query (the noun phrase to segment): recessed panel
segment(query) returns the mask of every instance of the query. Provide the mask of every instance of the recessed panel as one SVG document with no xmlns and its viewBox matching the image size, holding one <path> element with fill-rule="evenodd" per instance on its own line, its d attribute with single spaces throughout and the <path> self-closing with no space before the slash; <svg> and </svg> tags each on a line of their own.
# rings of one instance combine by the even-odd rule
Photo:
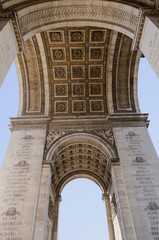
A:
<svg viewBox="0 0 159 240">
<path fill-rule="evenodd" d="M 69 43 L 72 44 L 76 44 L 85 43 L 85 30 L 69 30 Z"/>
<path fill-rule="evenodd" d="M 103 61 L 104 51 L 104 47 L 90 47 L 89 50 L 89 61 Z"/>
<path fill-rule="evenodd" d="M 54 104 L 54 113 L 59 114 L 63 114 L 68 113 L 68 101 L 55 101 Z"/>
<path fill-rule="evenodd" d="M 73 84 L 72 85 L 72 97 L 81 97 L 85 96 L 85 84 L 83 83 L 75 83 Z"/>
<path fill-rule="evenodd" d="M 70 61 L 85 61 L 85 48 L 83 47 L 70 47 Z"/>
<path fill-rule="evenodd" d="M 86 111 L 86 101 L 84 100 L 73 100 L 72 103 L 72 112 L 75 113 L 85 113 Z"/>
<path fill-rule="evenodd" d="M 60 66 L 53 66 L 53 79 L 56 80 L 67 80 L 67 66 L 63 66 L 59 65 Z"/>
<path fill-rule="evenodd" d="M 54 84 L 54 96 L 57 97 L 68 97 L 68 84 Z"/>
<path fill-rule="evenodd" d="M 103 94 L 103 84 L 101 83 L 90 83 L 89 86 L 89 95 L 92 96 L 102 96 Z"/>
<path fill-rule="evenodd" d="M 90 43 L 104 43 L 106 38 L 106 30 L 100 29 L 93 29 L 95 30 L 90 30 Z"/>
<path fill-rule="evenodd" d="M 64 44 L 65 42 L 64 35 L 64 31 L 62 30 L 55 30 L 53 31 L 48 31 L 47 34 L 48 32 L 49 43 L 52 44 Z"/>
<path fill-rule="evenodd" d="M 103 65 L 89 65 L 88 73 L 89 75 L 89 79 L 102 79 L 103 77 Z"/>
<path fill-rule="evenodd" d="M 85 79 L 85 65 L 72 65 L 71 68 L 71 79 L 75 80 L 84 79 Z"/>
<path fill-rule="evenodd" d="M 55 48 L 51 48 L 51 53 L 52 61 L 55 62 L 65 62 L 66 60 L 66 52 L 65 47 L 53 47 Z"/>
<path fill-rule="evenodd" d="M 103 100 L 90 100 L 90 112 L 103 112 L 104 111 Z"/>
</svg>

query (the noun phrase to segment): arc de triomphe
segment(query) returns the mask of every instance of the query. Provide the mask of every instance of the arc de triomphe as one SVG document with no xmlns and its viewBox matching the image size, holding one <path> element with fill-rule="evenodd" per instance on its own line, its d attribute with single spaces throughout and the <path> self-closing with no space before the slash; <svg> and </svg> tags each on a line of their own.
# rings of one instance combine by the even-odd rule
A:
<svg viewBox="0 0 159 240">
<path fill-rule="evenodd" d="M 138 67 L 141 56 L 145 56 L 155 72 L 159 77 L 159 19 L 158 15 L 159 5 L 159 0 L 119 0 L 115 1 L 71 0 L 52 1 L 46 0 L 1 0 L 0 25 L 0 82 L 2 83 L 14 59 L 15 59 L 19 79 L 20 99 L 18 117 L 11 119 L 11 128 L 12 134 L 0 175 L 0 240 L 57 240 L 58 210 L 61 191 L 66 184 L 73 179 L 81 177 L 89 178 L 98 184 L 102 190 L 106 205 L 110 240 L 159 240 L 159 161 L 147 131 L 147 115 L 141 113 L 138 103 L 137 90 Z"/>
</svg>

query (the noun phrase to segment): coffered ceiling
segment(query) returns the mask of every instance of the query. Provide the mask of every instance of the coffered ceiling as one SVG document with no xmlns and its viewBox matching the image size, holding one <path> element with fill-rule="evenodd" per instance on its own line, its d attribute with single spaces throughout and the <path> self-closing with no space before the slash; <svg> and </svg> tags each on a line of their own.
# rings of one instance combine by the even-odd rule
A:
<svg viewBox="0 0 159 240">
<path fill-rule="evenodd" d="M 93 115 L 103 115 L 107 114 L 106 97 L 106 64 L 111 31 L 110 30 L 91 28 L 86 28 L 68 28 L 49 31 L 42 34 L 43 40 L 45 43 L 49 63 L 49 68 L 51 89 L 52 115 L 55 116 L 64 116 Z"/>
<path fill-rule="evenodd" d="M 125 113 L 136 112 L 138 108 L 136 87 L 137 81 L 137 73 L 140 55 L 137 51 L 131 51 L 132 39 L 125 35 L 108 29 L 92 27 L 78 27 L 70 28 L 66 27 L 46 31 L 36 35 L 29 39 L 25 42 L 26 48 L 26 53 L 22 53 L 18 55 L 18 60 L 23 88 L 22 105 L 22 115 L 48 115 L 55 119 L 82 118 L 104 118 L 111 113 Z"/>
</svg>

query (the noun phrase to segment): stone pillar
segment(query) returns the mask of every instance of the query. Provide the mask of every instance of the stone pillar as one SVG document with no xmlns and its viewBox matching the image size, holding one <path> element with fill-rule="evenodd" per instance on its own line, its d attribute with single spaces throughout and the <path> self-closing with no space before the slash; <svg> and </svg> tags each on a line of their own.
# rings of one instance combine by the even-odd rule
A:
<svg viewBox="0 0 159 240">
<path fill-rule="evenodd" d="M 53 223 L 52 236 L 52 240 L 57 240 L 58 238 L 58 227 L 59 211 L 59 204 L 61 200 L 61 196 L 59 195 L 60 196 L 56 196 L 54 201 L 53 216 Z"/>
<path fill-rule="evenodd" d="M 0 24 L 0 86 L 1 86 L 8 72 L 10 67 L 16 56 L 18 52 L 18 46 L 17 44 L 15 35 L 12 27 L 12 23 L 9 21 L 3 21 L 1 19 Z"/>
<path fill-rule="evenodd" d="M 23 120 L 22 118 L 12 120 L 12 134 L 5 158 L 2 168 L 0 172 L 0 180 L 1 184 L 0 189 L 0 235 L 0 240 L 6 240 L 10 239 L 23 240 L 33 239 L 34 228 L 35 224 L 35 218 L 37 210 L 37 205 L 39 194 L 40 183 L 41 175 L 42 173 L 42 179 L 44 179 L 46 168 L 41 174 L 43 157 L 46 135 L 47 124 L 46 119 L 31 119 Z"/>
<path fill-rule="evenodd" d="M 33 239 L 36 240 L 46 240 L 47 225 L 48 217 L 49 195 L 50 196 L 49 191 L 50 193 L 51 175 L 50 165 L 46 164 L 44 164 L 42 168 L 41 180 L 39 194 L 37 207 L 35 225 L 34 235 Z"/>
<path fill-rule="evenodd" d="M 103 197 L 105 201 L 106 209 L 107 219 L 109 234 L 109 239 L 111 240 L 115 240 L 114 231 L 112 220 L 111 213 L 110 201 L 108 196 L 103 196 Z"/>
<path fill-rule="evenodd" d="M 159 171 L 159 160 L 152 143 L 147 130 L 146 124 L 141 121 L 130 121 L 120 122 L 113 123 L 113 128 L 115 140 L 120 160 L 120 164 L 127 197 L 130 210 L 137 240 L 159 240 Z M 118 169 L 116 169 L 116 174 L 118 174 Z"/>
<path fill-rule="evenodd" d="M 114 232 L 115 238 L 117 240 L 136 240 L 136 238 L 134 226 L 129 205 L 127 194 L 120 164 L 115 163 L 117 164 L 113 164 L 112 169 L 112 184 L 110 192 L 111 198 L 111 211 L 114 228 Z"/>
<path fill-rule="evenodd" d="M 142 37 L 140 43 L 140 49 L 148 61 L 154 71 L 157 75 L 159 78 L 159 16 L 148 16 L 150 17 L 146 17 L 142 34 Z"/>
</svg>

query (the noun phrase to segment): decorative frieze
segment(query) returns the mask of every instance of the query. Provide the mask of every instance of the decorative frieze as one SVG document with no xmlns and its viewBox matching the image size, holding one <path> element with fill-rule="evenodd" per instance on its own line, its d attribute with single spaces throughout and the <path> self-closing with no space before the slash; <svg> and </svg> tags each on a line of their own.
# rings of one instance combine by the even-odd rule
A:
<svg viewBox="0 0 159 240">
<path fill-rule="evenodd" d="M 138 11 L 128 11 L 125 9 L 121 9 L 113 7 L 104 6 L 104 3 L 100 6 L 92 4 L 91 6 L 81 4 L 79 5 L 77 4 L 73 6 L 72 5 L 68 6 L 53 7 L 33 12 L 21 17 L 20 20 L 20 24 L 23 31 L 24 35 L 36 28 L 42 25 L 45 25 L 53 23 L 60 22 L 72 21 L 72 16 L 74 20 L 75 19 L 82 21 L 95 20 L 100 21 L 111 24 L 120 26 L 133 33 L 137 23 L 138 19 L 138 14 L 137 16 Z M 104 42 L 105 33 L 102 29 L 97 32 L 92 32 L 90 37 L 92 42 Z M 79 41 L 83 38 L 81 32 L 77 32 L 70 34 L 70 41 L 74 41 L 74 39 Z M 82 18 L 80 17 L 82 12 Z"/>
</svg>

